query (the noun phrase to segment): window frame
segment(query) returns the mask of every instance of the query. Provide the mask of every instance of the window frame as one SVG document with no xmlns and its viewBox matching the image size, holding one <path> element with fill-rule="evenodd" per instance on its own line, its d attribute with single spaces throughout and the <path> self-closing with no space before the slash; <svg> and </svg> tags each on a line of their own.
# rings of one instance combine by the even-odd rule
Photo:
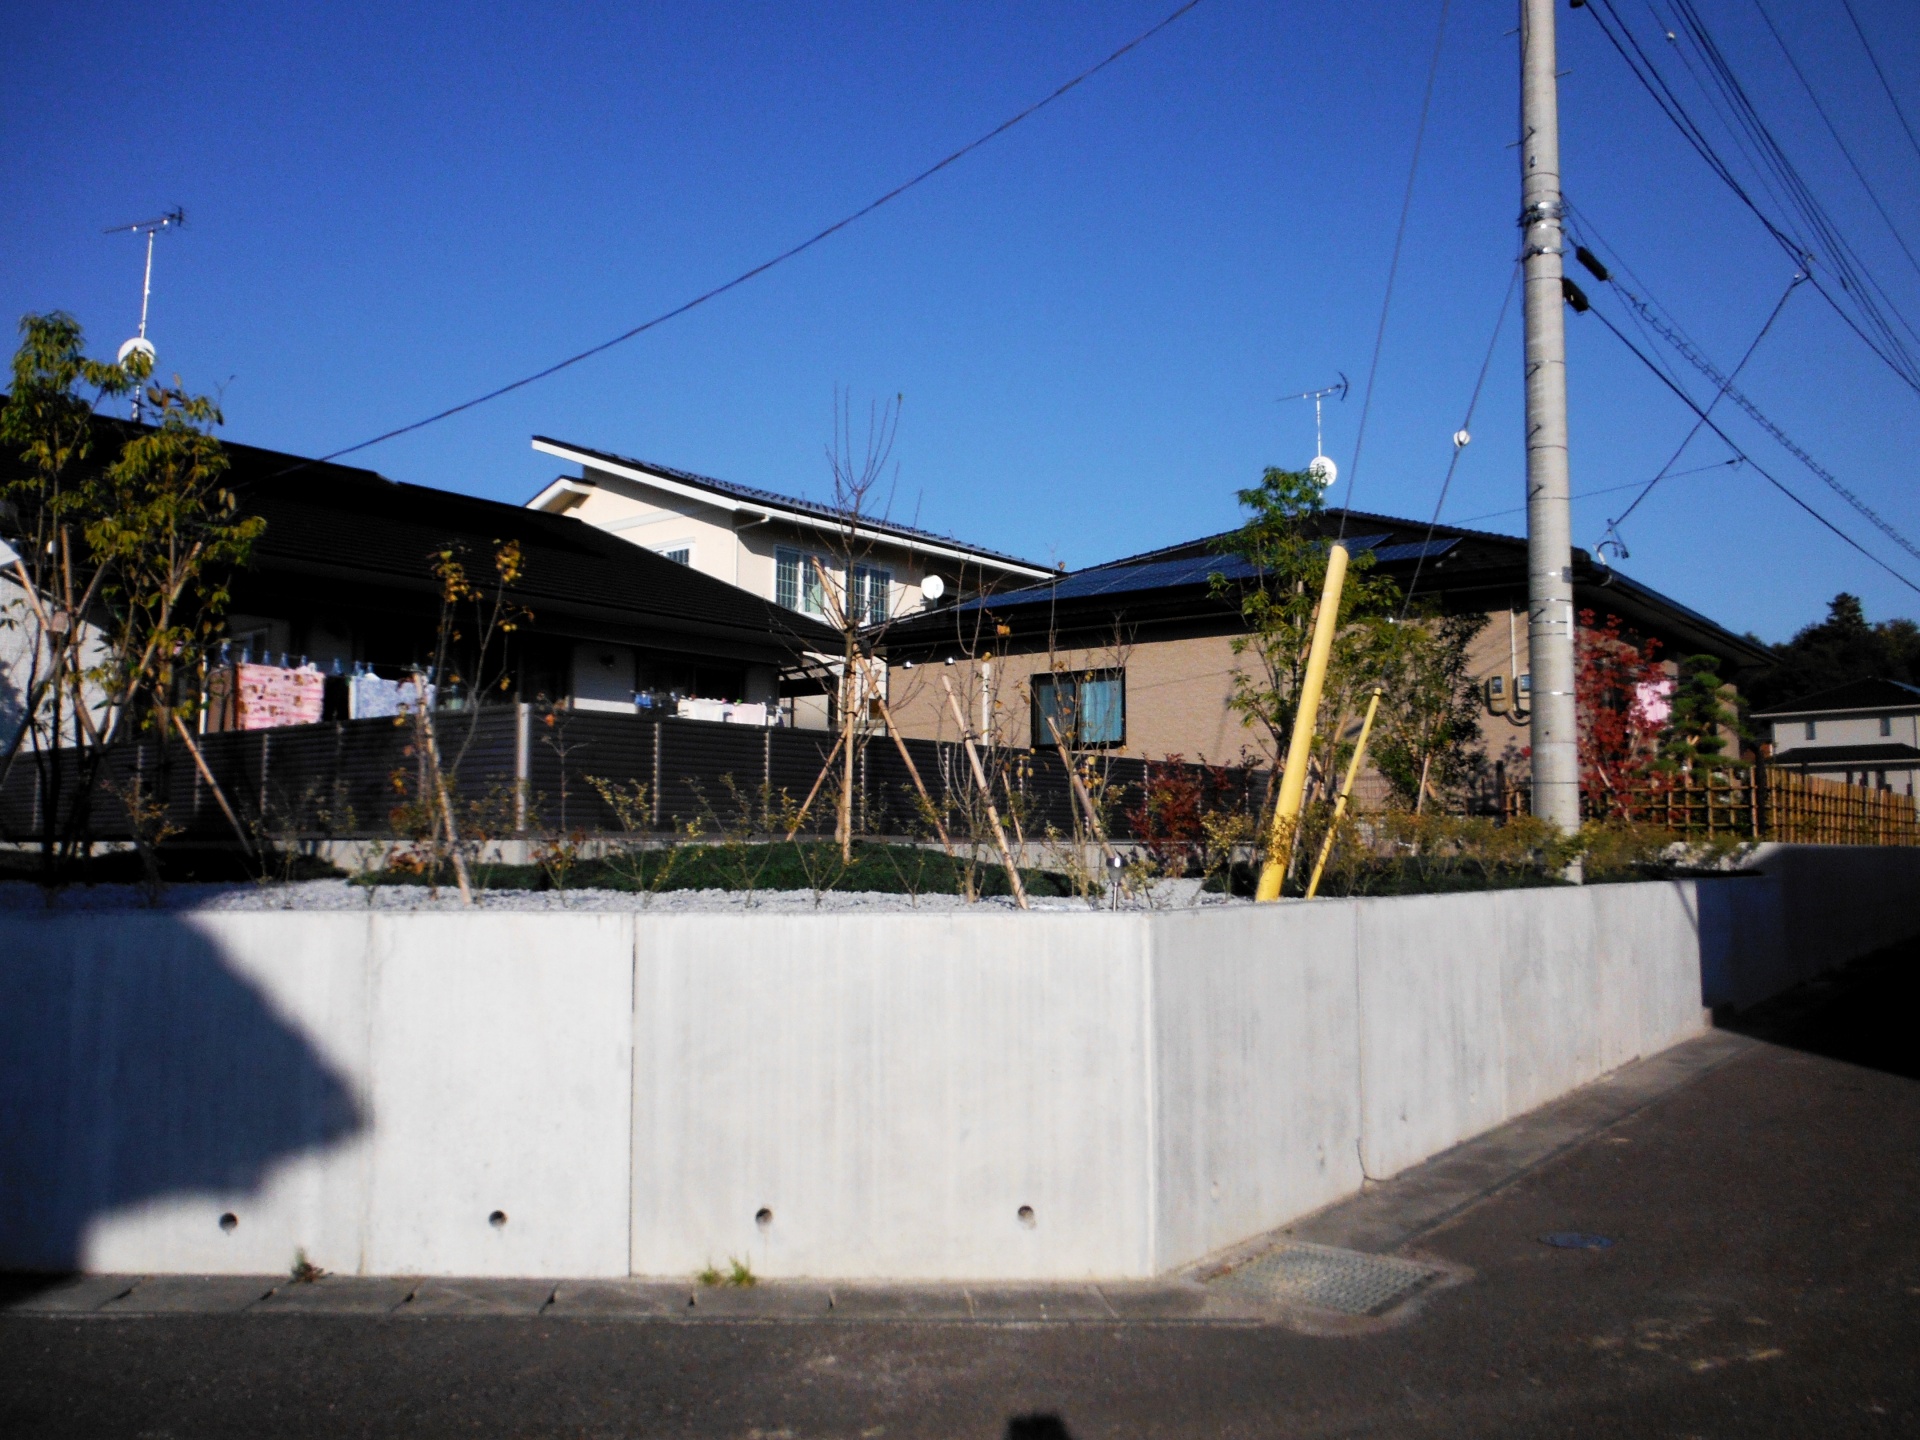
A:
<svg viewBox="0 0 1920 1440">
<path fill-rule="evenodd" d="M 845 588 L 849 601 L 850 618 L 855 628 L 884 623 L 892 618 L 894 585 L 894 574 L 890 566 L 859 562 L 847 567 Z M 874 602 L 878 600 L 878 614 L 874 610 Z"/>
<path fill-rule="evenodd" d="M 1070 750 L 1108 750 L 1124 748 L 1127 742 L 1127 692 L 1125 667 L 1104 667 L 1086 670 L 1037 672 L 1029 678 L 1030 736 L 1033 749 L 1053 748 L 1055 740 L 1045 721 L 1050 713 L 1061 733 L 1061 738 Z M 1110 738 L 1086 740 L 1081 695 L 1082 687 L 1093 684 L 1112 684 L 1115 688 L 1114 713 L 1118 723 Z M 1072 695 L 1064 711 L 1058 699 L 1043 701 L 1042 692 L 1057 698 L 1065 688 Z M 1059 724 L 1063 712 L 1070 718 L 1066 725 Z"/>
<path fill-rule="evenodd" d="M 812 562 L 819 557 L 812 552 L 792 546 L 777 546 L 774 551 L 775 565 L 774 602 L 782 607 L 817 618 L 824 618 L 828 612 L 820 574 Z M 792 600 L 783 595 L 783 572 L 790 564 L 792 577 Z M 827 561 L 821 558 L 821 568 L 827 568 Z"/>
</svg>

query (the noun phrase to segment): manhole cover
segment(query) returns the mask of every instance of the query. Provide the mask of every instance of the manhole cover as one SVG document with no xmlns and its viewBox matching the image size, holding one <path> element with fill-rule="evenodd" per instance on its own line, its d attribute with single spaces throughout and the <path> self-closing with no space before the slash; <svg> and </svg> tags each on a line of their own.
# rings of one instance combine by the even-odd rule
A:
<svg viewBox="0 0 1920 1440">
<path fill-rule="evenodd" d="M 1614 1246 L 1614 1240 L 1606 1236 L 1583 1232 L 1554 1232 L 1540 1237 L 1541 1242 L 1554 1248 L 1571 1249 L 1605 1249 Z"/>
<path fill-rule="evenodd" d="M 1299 1242 L 1284 1242 L 1210 1283 L 1225 1291 L 1272 1301 L 1307 1305 L 1355 1316 L 1377 1315 L 1406 1299 L 1439 1277 L 1441 1271 L 1419 1262 Z"/>
</svg>

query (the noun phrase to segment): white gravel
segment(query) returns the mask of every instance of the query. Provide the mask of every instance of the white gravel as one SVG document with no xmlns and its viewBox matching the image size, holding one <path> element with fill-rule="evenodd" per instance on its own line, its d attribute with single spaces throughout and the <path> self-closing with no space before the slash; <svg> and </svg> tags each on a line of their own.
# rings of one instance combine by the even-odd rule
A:
<svg viewBox="0 0 1920 1440">
<path fill-rule="evenodd" d="M 1013 910 L 1011 897 L 987 898 L 972 904 L 954 895 L 906 895 L 877 892 L 760 891 L 749 894 L 719 890 L 669 891 L 651 895 L 605 889 L 579 889 L 563 891 L 484 890 L 476 893 L 477 909 L 524 912 L 597 912 L 718 913 L 750 911 L 772 913 Z M 344 880 L 335 879 L 279 884 L 178 884 L 167 887 L 159 907 L 171 912 L 300 910 L 305 911 L 403 911 L 456 912 L 463 909 L 456 888 L 443 886 L 436 900 L 424 886 L 355 886 Z M 130 885 L 73 886 L 47 894 L 31 883 L 0 883 L 0 911 L 80 912 L 146 909 L 149 900 L 142 887 Z M 1161 881 L 1147 897 L 1122 898 L 1117 908 L 1129 910 L 1207 907 L 1247 904 L 1251 901 L 1201 893 L 1196 881 Z M 1115 908 L 1112 901 L 1032 897 L 1034 911 L 1077 912 Z"/>
</svg>

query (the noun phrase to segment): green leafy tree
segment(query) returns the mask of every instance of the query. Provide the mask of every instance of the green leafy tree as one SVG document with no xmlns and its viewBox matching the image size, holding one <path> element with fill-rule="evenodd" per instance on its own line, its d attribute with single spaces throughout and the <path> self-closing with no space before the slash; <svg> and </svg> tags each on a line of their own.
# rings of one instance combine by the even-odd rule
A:
<svg viewBox="0 0 1920 1440">
<path fill-rule="evenodd" d="M 1479 726 L 1479 702 L 1470 672 L 1469 652 L 1473 640 L 1489 622 L 1486 614 L 1469 612 L 1451 615 L 1416 617 L 1395 627 L 1384 645 L 1381 670 L 1383 702 L 1376 724 L 1371 763 L 1391 787 L 1395 801 L 1416 812 L 1423 812 L 1429 798 L 1457 803 L 1483 764 Z"/>
<path fill-rule="evenodd" d="M 1790 641 L 1772 646 L 1776 663 L 1772 669 L 1744 684 L 1747 698 L 1756 710 L 1786 703 L 1861 679 L 1878 678 L 1920 684 L 1920 626 L 1904 618 L 1869 623 L 1859 597 L 1843 592 L 1830 601 L 1828 617 L 1797 632 Z"/>
<path fill-rule="evenodd" d="M 94 412 L 102 401 L 146 385 L 148 361 L 136 353 L 124 366 L 87 359 L 81 329 L 71 317 L 59 313 L 25 316 L 0 432 L 6 463 L 0 482 L 6 522 L 25 561 L 27 590 L 8 621 L 29 627 L 30 639 L 23 714 L 6 759 L 9 768 L 24 741 L 30 746 L 48 794 L 77 795 L 63 820 L 57 806 L 46 806 L 41 839 L 45 879 L 89 844 L 87 804 L 99 780 L 121 801 L 153 886 L 159 885 L 155 845 L 168 829 L 165 813 L 141 779 L 121 782 L 101 766 L 105 746 L 143 727 L 155 728 L 163 751 L 180 711 L 196 704 L 198 663 L 227 603 L 225 574 L 246 558 L 264 523 L 242 515 L 224 481 L 226 461 L 210 430 L 222 421 L 216 405 L 175 387 L 145 387 L 158 423 L 133 433 L 117 429 L 119 448 L 105 463 L 93 452 L 104 431 Z"/>
<path fill-rule="evenodd" d="M 1221 549 L 1244 558 L 1257 572 L 1251 583 L 1216 573 L 1212 581 L 1215 594 L 1236 601 L 1246 630 L 1232 642 L 1240 661 L 1233 673 L 1229 704 L 1248 726 L 1264 732 L 1272 757 L 1284 756 L 1291 735 L 1316 612 L 1327 569 L 1330 541 L 1324 534 L 1322 489 L 1312 473 L 1268 468 L 1257 486 L 1237 492 L 1247 523 L 1223 540 Z M 1323 711 L 1335 719 L 1317 763 L 1323 779 L 1336 771 L 1343 747 L 1344 720 L 1362 706 L 1378 674 L 1390 619 L 1400 591 L 1389 578 L 1372 575 L 1373 556 L 1366 552 L 1352 557 L 1340 604 L 1340 618 L 1324 694 Z"/>
<path fill-rule="evenodd" d="M 1673 691 L 1667 725 L 1660 749 L 1660 767 L 1692 774 L 1722 770 L 1745 763 L 1727 753 L 1727 734 L 1739 734 L 1738 713 L 1718 672 L 1719 662 L 1715 655 L 1697 654 L 1684 657 L 1679 663 L 1679 675 Z"/>
</svg>

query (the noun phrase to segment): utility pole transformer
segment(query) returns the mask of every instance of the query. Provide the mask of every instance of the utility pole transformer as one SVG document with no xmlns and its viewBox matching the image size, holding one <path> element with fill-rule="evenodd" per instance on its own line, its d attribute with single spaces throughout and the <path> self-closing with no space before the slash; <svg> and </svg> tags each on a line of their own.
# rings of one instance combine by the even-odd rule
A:
<svg viewBox="0 0 1920 1440">
<path fill-rule="evenodd" d="M 1520 0 L 1522 209 L 1525 346 L 1529 615 L 1530 727 L 1533 813 L 1567 833 L 1580 825 L 1570 501 L 1562 255 L 1563 240 L 1558 128 L 1554 0 Z"/>
</svg>

